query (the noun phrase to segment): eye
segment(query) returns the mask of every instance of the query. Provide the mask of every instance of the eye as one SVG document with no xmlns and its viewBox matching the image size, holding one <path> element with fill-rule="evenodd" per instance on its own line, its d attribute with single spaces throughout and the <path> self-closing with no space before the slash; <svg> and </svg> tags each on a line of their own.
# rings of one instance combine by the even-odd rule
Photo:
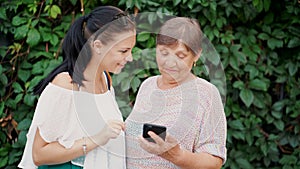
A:
<svg viewBox="0 0 300 169">
<path fill-rule="evenodd" d="M 160 50 L 160 53 L 165 56 L 169 54 L 170 53 L 166 50 Z"/>
<path fill-rule="evenodd" d="M 187 55 L 182 53 L 177 56 L 182 59 L 186 57 Z"/>
<path fill-rule="evenodd" d="M 119 52 L 124 54 L 128 52 L 128 50 L 119 50 Z"/>
</svg>

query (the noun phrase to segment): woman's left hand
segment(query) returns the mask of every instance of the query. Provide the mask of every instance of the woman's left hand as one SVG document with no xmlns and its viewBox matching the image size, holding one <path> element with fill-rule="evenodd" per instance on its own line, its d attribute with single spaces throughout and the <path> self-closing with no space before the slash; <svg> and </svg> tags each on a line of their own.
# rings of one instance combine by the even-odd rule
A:
<svg viewBox="0 0 300 169">
<path fill-rule="evenodd" d="M 141 136 L 139 139 L 140 146 L 146 151 L 152 154 L 155 154 L 160 156 L 170 161 L 173 161 L 175 157 L 179 157 L 182 152 L 179 145 L 177 140 L 173 137 L 167 133 L 165 141 L 153 132 L 151 131 L 147 132 L 150 136 L 156 143 L 150 142 Z"/>
</svg>

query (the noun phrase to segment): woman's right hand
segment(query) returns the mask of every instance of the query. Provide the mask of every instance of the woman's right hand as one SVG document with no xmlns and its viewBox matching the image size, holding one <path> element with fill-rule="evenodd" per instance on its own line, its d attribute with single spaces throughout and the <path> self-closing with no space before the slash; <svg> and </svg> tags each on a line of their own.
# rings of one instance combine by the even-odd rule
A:
<svg viewBox="0 0 300 169">
<path fill-rule="evenodd" d="M 98 146 L 102 146 L 106 144 L 110 139 L 114 139 L 118 137 L 122 130 L 124 131 L 125 129 L 125 123 L 123 121 L 119 120 L 109 120 L 107 123 L 99 133 L 95 135 L 91 138 Z"/>
</svg>

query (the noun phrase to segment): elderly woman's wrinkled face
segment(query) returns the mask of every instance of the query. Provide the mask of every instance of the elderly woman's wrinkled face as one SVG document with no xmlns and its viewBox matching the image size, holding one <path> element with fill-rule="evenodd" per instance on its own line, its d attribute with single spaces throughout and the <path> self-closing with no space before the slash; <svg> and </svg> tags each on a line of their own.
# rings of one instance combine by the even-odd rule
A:
<svg viewBox="0 0 300 169">
<path fill-rule="evenodd" d="M 157 45 L 156 50 L 156 58 L 159 70 L 162 76 L 165 80 L 173 81 L 177 83 L 184 82 L 189 76 L 194 62 L 197 61 L 198 57 L 194 56 L 191 51 L 187 49 L 187 48 L 184 44 L 180 43 L 177 43 L 179 44 L 169 46 L 163 45 Z"/>
</svg>

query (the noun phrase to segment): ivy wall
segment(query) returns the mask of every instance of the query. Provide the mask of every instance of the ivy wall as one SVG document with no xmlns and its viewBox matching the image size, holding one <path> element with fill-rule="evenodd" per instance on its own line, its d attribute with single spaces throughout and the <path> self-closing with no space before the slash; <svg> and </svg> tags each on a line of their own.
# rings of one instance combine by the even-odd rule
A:
<svg viewBox="0 0 300 169">
<path fill-rule="evenodd" d="M 228 136 L 227 140 L 228 154 L 228 161 L 222 168 L 230 168 L 263 169 L 267 168 L 280 169 L 293 169 L 300 168 L 300 52 L 300 2 L 296 0 L 283 0 L 279 1 L 263 0 L 220 0 L 216 1 L 208 0 L 126 0 L 115 1 L 101 0 L 45 0 L 41 1 L 25 0 L 1 0 L 0 13 L 0 123 L 0 168 L 16 168 L 21 156 L 26 140 L 26 133 L 30 125 L 34 110 L 38 97 L 32 94 L 33 87 L 55 67 L 62 61 L 60 50 L 62 41 L 68 29 L 75 18 L 89 12 L 93 8 L 100 5 L 114 5 L 133 13 L 152 12 L 146 17 L 150 23 L 157 19 L 155 13 L 163 13 L 178 16 L 186 16 L 198 19 L 204 33 L 212 43 L 220 56 L 226 78 L 226 99 L 225 110 L 228 123 Z M 128 78 L 130 74 L 123 73 L 118 76 L 114 76 L 114 85 L 120 86 L 122 91 L 129 91 L 129 101 L 118 100 L 125 119 L 126 118 L 134 101 L 139 84 L 147 77 L 157 74 L 158 70 L 148 69 L 138 73 L 134 78 Z M 137 44 L 133 52 L 135 60 L 142 59 L 144 65 L 151 65 L 155 68 L 155 61 L 147 61 L 147 57 L 155 57 L 149 56 L 141 57 L 141 50 L 155 47 L 155 38 L 153 34 L 146 33 L 137 35 Z M 201 64 L 193 69 L 199 76 L 204 75 Z"/>
</svg>

